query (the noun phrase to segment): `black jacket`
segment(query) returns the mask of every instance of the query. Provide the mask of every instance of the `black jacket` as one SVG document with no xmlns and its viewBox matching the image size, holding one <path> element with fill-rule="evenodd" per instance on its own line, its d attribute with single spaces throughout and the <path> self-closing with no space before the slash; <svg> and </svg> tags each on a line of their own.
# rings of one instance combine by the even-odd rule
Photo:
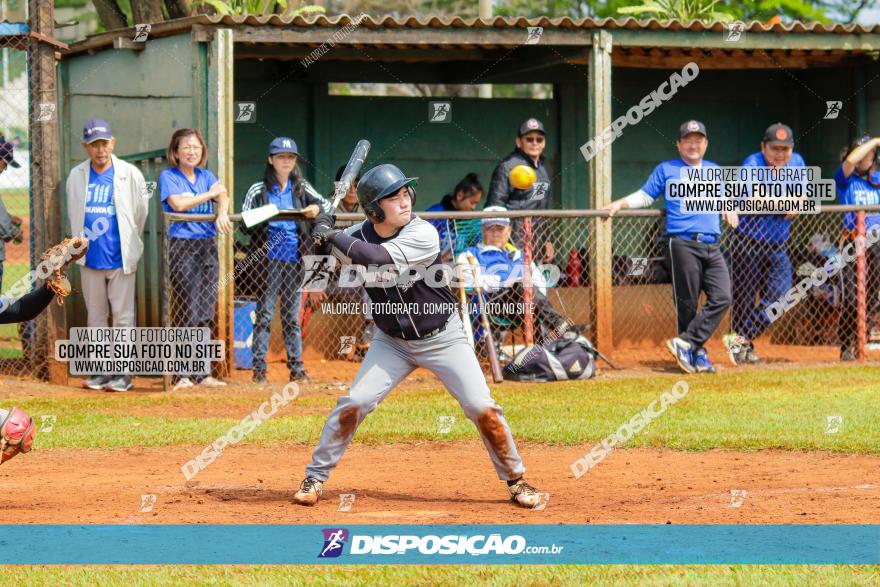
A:
<svg viewBox="0 0 880 587">
<path fill-rule="evenodd" d="M 318 205 L 321 210 L 318 217 L 311 219 L 301 218 L 296 220 L 299 243 L 300 255 L 307 254 L 311 251 L 311 234 L 314 223 L 319 218 L 332 212 L 331 203 L 321 196 L 304 178 L 300 183 L 294 186 L 292 197 L 294 208 L 301 209 L 313 204 Z M 261 181 L 252 185 L 245 196 L 242 208 L 242 212 L 268 204 L 268 198 L 264 183 Z M 268 239 L 268 222 L 263 222 L 249 229 L 242 226 L 243 231 L 252 238 L 252 248 L 260 248 Z"/>
<path fill-rule="evenodd" d="M 510 210 L 545 210 L 550 208 L 551 194 L 551 185 L 550 178 L 545 165 L 545 158 L 542 154 L 536 167 L 533 160 L 518 148 L 502 160 L 495 169 L 491 181 L 486 206 L 503 206 Z M 509 176 L 511 170 L 518 165 L 527 165 L 535 170 L 537 178 L 535 184 L 529 190 L 519 190 L 510 183 Z"/>
</svg>

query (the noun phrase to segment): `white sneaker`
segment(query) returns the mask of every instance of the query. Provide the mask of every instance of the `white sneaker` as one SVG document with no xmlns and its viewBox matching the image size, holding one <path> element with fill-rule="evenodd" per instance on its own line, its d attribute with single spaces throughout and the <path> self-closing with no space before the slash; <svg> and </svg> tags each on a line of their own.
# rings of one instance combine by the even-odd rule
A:
<svg viewBox="0 0 880 587">
<path fill-rule="evenodd" d="M 190 388 L 194 386 L 194 384 L 188 377 L 183 377 L 174 385 L 172 389 L 175 390 Z"/>
<path fill-rule="evenodd" d="M 522 507 L 535 509 L 534 508 L 541 503 L 541 495 L 536 489 L 521 478 L 516 484 L 508 487 L 511 496 L 511 500 Z"/>
<path fill-rule="evenodd" d="M 210 376 L 208 376 L 200 382 L 200 385 L 203 385 L 207 387 L 222 387 L 227 385 L 226 382 L 217 379 Z"/>
<path fill-rule="evenodd" d="M 323 492 L 322 487 L 322 482 L 311 477 L 306 477 L 301 483 L 299 490 L 295 494 L 293 498 L 294 502 L 300 505 L 311 506 L 315 505 Z"/>
</svg>

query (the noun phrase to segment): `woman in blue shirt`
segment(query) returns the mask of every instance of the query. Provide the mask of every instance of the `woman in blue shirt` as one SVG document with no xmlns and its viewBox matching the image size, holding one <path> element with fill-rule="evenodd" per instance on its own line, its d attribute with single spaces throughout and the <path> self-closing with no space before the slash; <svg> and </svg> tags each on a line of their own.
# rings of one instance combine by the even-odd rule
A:
<svg viewBox="0 0 880 587">
<path fill-rule="evenodd" d="M 880 138 L 872 138 L 866 135 L 856 140 L 843 154 L 841 163 L 834 175 L 839 202 L 846 205 L 880 205 L 880 174 L 877 160 Z M 838 333 L 841 344 L 841 361 L 857 360 L 857 295 L 856 263 L 844 263 L 840 271 L 842 294 L 842 304 L 838 327 Z M 876 243 L 865 251 L 866 271 L 867 324 L 869 331 L 874 318 L 878 316 L 878 291 L 880 287 L 880 243 Z M 854 240 L 856 236 L 856 213 L 849 212 L 844 214 L 844 241 Z M 880 213 L 866 213 L 865 222 L 866 231 L 871 230 L 872 226 L 880 225 Z"/>
<path fill-rule="evenodd" d="M 279 295 L 282 332 L 288 358 L 287 362 L 291 381 L 309 380 L 302 363 L 302 342 L 299 315 L 301 303 L 302 256 L 309 253 L 313 220 L 318 216 L 329 211 L 330 205 L 302 176 L 297 166 L 298 152 L 296 143 L 288 137 L 278 137 L 271 142 L 268 151 L 268 160 L 262 181 L 253 184 L 245 195 L 242 211 L 273 203 L 280 209 L 296 209 L 302 212 L 304 220 L 272 220 L 258 225 L 249 231 L 254 249 L 264 251 L 265 258 L 260 259 L 259 283 L 262 289 L 259 293 L 253 339 L 253 380 L 258 383 L 266 382 L 267 368 L 265 357 L 268 350 L 271 324 Z"/>
<path fill-rule="evenodd" d="M 227 190 L 210 170 L 204 169 L 208 156 L 207 146 L 200 132 L 195 129 L 180 129 L 173 134 L 166 155 L 171 166 L 160 174 L 158 185 L 164 211 L 187 214 L 216 214 L 216 221 L 175 222 L 170 224 L 167 254 L 171 287 L 175 293 L 176 301 L 173 324 L 182 327 L 213 327 L 216 310 L 219 279 L 219 268 L 216 236 L 217 230 L 225 234 L 233 229 L 228 217 L 229 201 Z M 222 386 L 226 383 L 210 376 L 177 374 L 173 377 L 176 389 L 192 387 L 194 382 L 209 386 Z"/>
</svg>

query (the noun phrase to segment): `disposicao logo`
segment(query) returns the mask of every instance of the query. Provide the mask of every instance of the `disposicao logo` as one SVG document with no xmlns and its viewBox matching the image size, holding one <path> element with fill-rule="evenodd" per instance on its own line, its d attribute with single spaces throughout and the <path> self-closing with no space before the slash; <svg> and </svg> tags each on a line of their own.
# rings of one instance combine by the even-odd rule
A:
<svg viewBox="0 0 880 587">
<path fill-rule="evenodd" d="M 345 542 L 349 539 L 349 530 L 341 528 L 333 528 L 329 529 L 322 529 L 324 537 L 324 541 L 322 550 L 318 556 L 320 558 L 334 558 L 338 557 L 342 554 Z"/>
</svg>

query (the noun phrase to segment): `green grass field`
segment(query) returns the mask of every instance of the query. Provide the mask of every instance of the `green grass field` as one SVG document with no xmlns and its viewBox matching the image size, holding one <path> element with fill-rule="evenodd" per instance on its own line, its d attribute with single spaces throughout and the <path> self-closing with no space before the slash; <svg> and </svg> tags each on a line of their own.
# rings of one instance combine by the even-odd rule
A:
<svg viewBox="0 0 880 587">
<path fill-rule="evenodd" d="M 880 397 L 877 386 L 880 379 L 880 366 L 754 371 L 747 376 L 729 371 L 713 377 L 689 377 L 689 394 L 633 438 L 627 446 L 699 450 L 716 448 L 746 450 L 767 449 L 819 449 L 857 453 L 880 454 Z M 45 397 L 22 399 L 17 403 L 32 414 L 55 414 L 60 424 L 52 434 L 39 437 L 39 448 L 108 448 L 193 444 L 205 444 L 217 438 L 282 386 L 255 395 L 232 397 L 170 394 L 132 394 L 78 398 Z M 680 378 L 671 375 L 645 378 L 537 385 L 503 384 L 495 393 L 519 439 L 550 444 L 575 445 L 601 440 L 670 388 Z M 441 389 L 393 392 L 379 408 L 382 417 L 368 418 L 358 431 L 358 442 L 385 443 L 471 439 L 475 438 L 471 423 L 460 417 L 449 434 L 438 433 L 438 416 L 459 414 L 460 409 L 454 399 Z M 276 417 L 266 422 L 246 439 L 251 444 L 277 441 L 315 443 L 326 416 L 319 408 L 332 408 L 335 396 L 303 394 L 294 403 L 309 412 Z M 146 408 L 151 413 L 207 413 L 218 404 L 237 417 L 141 416 Z M 845 424 L 839 434 L 824 433 L 828 415 L 842 415 Z M 96 425 L 103 431 L 98 437 L 93 434 Z"/>
<path fill-rule="evenodd" d="M 754 450 L 770 448 L 880 454 L 879 394 L 880 366 L 832 367 L 824 368 L 763 370 L 687 378 L 690 393 L 628 443 L 634 447 L 661 447 L 693 451 L 715 448 Z M 312 566 L 50 567 L 9 567 L 0 569 L 6 583 L 42 585 L 378 585 L 584 585 L 880 585 L 880 570 L 869 566 L 645 566 L 623 565 L 577 566 L 358 566 L 334 567 Z M 279 389 L 280 385 L 246 394 L 142 393 L 81 397 L 33 396 L 6 392 L 5 403 L 14 402 L 33 414 L 56 414 L 55 431 L 37 437 L 39 449 L 97 447 L 109 450 L 121 447 L 191 444 L 202 445 L 212 441 Z M 501 384 L 493 394 L 505 410 L 519 439 L 544 443 L 588 446 L 606 436 L 681 378 L 674 375 L 538 385 Z M 475 438 L 470 422 L 458 417 L 452 432 L 441 437 L 436 430 L 439 415 L 460 414 L 457 404 L 441 388 L 393 392 L 379 409 L 380 416 L 368 419 L 358 432 L 357 442 L 388 443 Z M 286 413 L 267 421 L 245 443 L 315 442 L 328 409 L 336 402 L 333 395 L 304 393 Z M 828 415 L 842 415 L 844 424 L 839 434 L 824 433 Z M 143 410 L 182 416 L 141 416 Z M 192 417 L 185 414 L 210 414 L 214 411 L 225 417 Z"/>
<path fill-rule="evenodd" d="M 243 586 L 264 585 L 273 586 L 306 585 L 325 586 L 348 585 L 368 586 L 379 585 L 485 585 L 518 587 L 526 585 L 551 586 L 589 585 L 615 586 L 619 585 L 660 586 L 672 585 L 693 586 L 726 585 L 751 586 L 817 585 L 880 585 L 880 575 L 875 567 L 867 566 L 634 566 L 630 565 L 586 566 L 344 566 L 310 566 L 224 567 L 207 566 L 165 567 L 156 569 L 105 567 L 74 568 L 22 567 L 0 569 L 0 575 L 8 584 L 85 586 L 102 585 L 135 585 L 142 587 L 157 585 L 222 586 Z"/>
</svg>

